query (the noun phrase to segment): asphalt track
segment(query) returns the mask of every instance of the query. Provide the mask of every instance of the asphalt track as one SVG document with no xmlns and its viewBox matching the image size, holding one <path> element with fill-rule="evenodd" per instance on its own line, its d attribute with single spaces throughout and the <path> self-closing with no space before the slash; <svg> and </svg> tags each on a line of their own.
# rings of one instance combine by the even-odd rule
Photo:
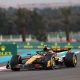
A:
<svg viewBox="0 0 80 80">
<path fill-rule="evenodd" d="M 29 71 L 24 71 L 14 72 L 10 70 L 5 71 L 1 71 L 0 74 L 0 80 L 80 80 L 80 54 L 78 54 L 78 63 L 76 67 L 77 68 L 65 68 L 54 70 L 43 70 Z M 5 64 L 6 63 L 2 63 L 1 65 L 0 63 L 0 66 L 4 66 Z"/>
</svg>

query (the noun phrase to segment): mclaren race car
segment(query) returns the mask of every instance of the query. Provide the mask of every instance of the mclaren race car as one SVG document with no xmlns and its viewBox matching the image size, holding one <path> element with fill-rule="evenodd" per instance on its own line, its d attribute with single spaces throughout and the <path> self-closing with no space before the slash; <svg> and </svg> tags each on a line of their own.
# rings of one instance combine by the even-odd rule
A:
<svg viewBox="0 0 80 80">
<path fill-rule="evenodd" d="M 75 53 L 74 53 L 69 49 L 62 48 L 58 49 L 60 48 L 56 49 L 46 49 L 45 47 L 45 49 L 41 51 L 36 51 L 38 52 L 34 55 L 30 55 L 25 58 L 23 58 L 19 55 L 16 55 L 12 56 L 11 60 L 7 63 L 6 67 L 7 69 L 11 69 L 13 71 L 18 71 L 22 69 L 28 70 L 37 69 L 53 69 L 61 67 L 65 66 L 63 67 L 75 67 L 77 63 L 77 57 Z M 66 54 L 64 57 L 61 57 L 57 55 L 61 52 L 64 52 L 65 50 Z"/>
</svg>

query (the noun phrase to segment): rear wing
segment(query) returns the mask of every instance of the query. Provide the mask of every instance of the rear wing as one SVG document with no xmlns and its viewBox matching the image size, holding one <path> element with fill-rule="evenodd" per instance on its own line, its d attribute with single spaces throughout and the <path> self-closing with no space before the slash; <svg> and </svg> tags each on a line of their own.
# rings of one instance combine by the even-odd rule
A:
<svg viewBox="0 0 80 80">
<path fill-rule="evenodd" d="M 53 48 L 51 49 L 55 52 L 61 52 L 70 50 L 70 48 Z"/>
</svg>

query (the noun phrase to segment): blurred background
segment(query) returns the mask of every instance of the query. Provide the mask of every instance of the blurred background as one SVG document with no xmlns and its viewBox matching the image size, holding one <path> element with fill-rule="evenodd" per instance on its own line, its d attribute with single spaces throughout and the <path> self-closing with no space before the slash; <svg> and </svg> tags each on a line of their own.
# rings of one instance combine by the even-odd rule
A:
<svg viewBox="0 0 80 80">
<path fill-rule="evenodd" d="M 36 51 L 39 51 L 43 49 L 45 45 L 48 45 L 48 47 L 55 48 L 62 48 L 60 47 L 67 48 L 73 48 L 72 51 L 76 52 L 76 54 L 80 52 L 78 52 L 80 49 L 80 0 L 0 0 L 0 63 L 8 61 L 11 59 L 11 55 L 7 53 L 10 49 L 10 51 L 12 55 L 16 54 L 20 54 L 20 55 L 25 57 L 26 56 L 29 54 L 36 54 Z M 64 53 L 59 56 L 61 56 L 65 55 Z M 16 49 L 12 46 L 14 46 L 18 49 Z M 11 42 L 12 48 L 10 45 Z M 4 48 L 7 47 L 6 49 Z"/>
<path fill-rule="evenodd" d="M 13 0 L 0 0 L 0 42 L 8 42 L 12 41 L 23 42 L 21 41 L 25 42 L 29 41 L 34 42 L 38 41 L 49 42 L 80 42 L 80 1 L 78 0 L 64 0 L 60 1 L 60 0 L 55 1 L 53 0 L 49 1 L 49 0 L 42 1 L 34 0 L 30 0 L 29 2 L 25 0 L 22 1 L 22 0 L 17 1 Z"/>
</svg>

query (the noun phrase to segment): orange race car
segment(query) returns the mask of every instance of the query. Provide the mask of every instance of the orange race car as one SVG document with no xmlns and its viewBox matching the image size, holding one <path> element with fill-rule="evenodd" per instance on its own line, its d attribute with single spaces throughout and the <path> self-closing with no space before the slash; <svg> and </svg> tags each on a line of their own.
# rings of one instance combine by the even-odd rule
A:
<svg viewBox="0 0 80 80">
<path fill-rule="evenodd" d="M 64 49 L 66 48 L 62 49 L 64 48 L 58 49 L 60 48 L 56 49 L 48 49 L 46 48 L 41 51 L 38 51 L 36 54 L 31 56 L 32 55 L 25 57 L 27 58 L 23 58 L 19 55 L 16 55 L 12 56 L 11 60 L 7 63 L 6 68 L 8 69 L 9 68 L 13 71 L 19 71 L 21 69 L 29 70 L 34 69 L 53 69 L 65 66 L 66 67 L 75 67 L 77 63 L 77 57 L 75 53 L 74 55 L 74 53 L 69 50 L 71 49 Z M 57 55 L 59 54 L 56 54 L 61 52 L 65 52 L 66 53 L 65 57 L 61 57 Z"/>
</svg>

